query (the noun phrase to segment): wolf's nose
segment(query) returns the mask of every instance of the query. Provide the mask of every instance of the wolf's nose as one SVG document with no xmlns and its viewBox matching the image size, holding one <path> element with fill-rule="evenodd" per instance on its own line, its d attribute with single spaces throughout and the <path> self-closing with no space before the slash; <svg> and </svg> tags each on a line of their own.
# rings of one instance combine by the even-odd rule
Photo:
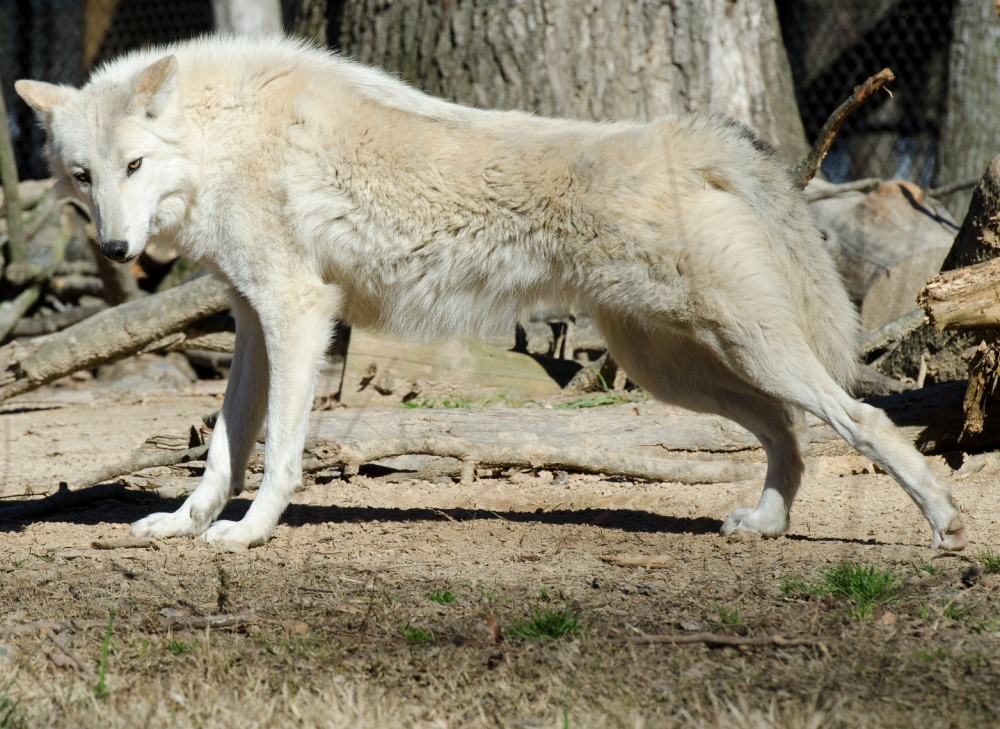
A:
<svg viewBox="0 0 1000 729">
<path fill-rule="evenodd" d="M 120 262 L 124 262 L 128 249 L 128 245 L 126 241 L 120 240 L 112 240 L 110 241 L 102 241 L 100 245 L 103 254 L 111 261 Z"/>
</svg>

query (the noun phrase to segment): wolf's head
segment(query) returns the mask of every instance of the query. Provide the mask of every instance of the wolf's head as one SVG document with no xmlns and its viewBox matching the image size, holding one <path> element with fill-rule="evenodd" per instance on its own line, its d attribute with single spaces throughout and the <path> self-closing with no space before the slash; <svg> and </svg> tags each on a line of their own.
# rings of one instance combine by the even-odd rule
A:
<svg viewBox="0 0 1000 729">
<path fill-rule="evenodd" d="M 101 73 L 83 89 L 25 80 L 15 82 L 16 91 L 35 111 L 48 134 L 47 158 L 63 189 L 88 204 L 95 221 L 101 249 L 108 259 L 119 262 L 132 261 L 141 253 L 150 237 L 177 227 L 186 212 L 185 164 L 179 147 L 184 116 L 178 86 L 176 57 L 168 56 L 125 78 Z"/>
</svg>

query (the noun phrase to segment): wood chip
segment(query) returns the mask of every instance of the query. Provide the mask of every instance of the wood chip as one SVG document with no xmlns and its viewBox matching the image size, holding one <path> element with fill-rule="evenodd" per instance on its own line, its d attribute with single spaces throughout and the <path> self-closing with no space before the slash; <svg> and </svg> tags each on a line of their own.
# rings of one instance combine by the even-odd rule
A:
<svg viewBox="0 0 1000 729">
<path fill-rule="evenodd" d="M 641 567 L 649 569 L 662 568 L 672 568 L 677 567 L 678 563 L 676 559 L 670 555 L 614 555 L 610 556 L 602 556 L 601 559 L 605 562 L 619 566 L 628 567 Z"/>
</svg>

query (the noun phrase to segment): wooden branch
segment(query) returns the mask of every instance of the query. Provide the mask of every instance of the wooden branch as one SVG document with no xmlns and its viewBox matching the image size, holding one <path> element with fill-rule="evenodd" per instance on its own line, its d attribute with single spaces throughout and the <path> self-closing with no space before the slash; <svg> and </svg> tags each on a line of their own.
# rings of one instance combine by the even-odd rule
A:
<svg viewBox="0 0 1000 729">
<path fill-rule="evenodd" d="M 838 184 L 824 184 L 821 188 L 813 190 L 813 189 L 806 190 L 805 197 L 807 202 L 814 202 L 835 197 L 842 194 L 850 192 L 856 192 L 867 193 L 877 188 L 884 181 L 879 178 L 864 178 L 864 179 Z"/>
<path fill-rule="evenodd" d="M 537 444 L 525 447 L 515 447 L 505 444 L 472 443 L 454 438 L 417 437 L 413 438 L 383 439 L 366 442 L 330 443 L 316 448 L 313 452 L 319 463 L 342 468 L 345 475 L 356 474 L 362 464 L 402 455 L 419 454 L 456 459 L 463 462 L 461 478 L 463 483 L 471 483 L 476 467 L 516 467 L 598 473 L 655 481 L 692 484 L 707 483 L 724 483 L 749 480 L 763 474 L 760 468 L 728 461 L 706 461 L 681 459 L 643 458 L 613 450 L 594 450 L 590 448 L 567 448 Z"/>
<path fill-rule="evenodd" d="M 105 292 L 103 281 L 99 277 L 82 275 L 53 276 L 49 282 L 49 290 L 61 300 L 65 301 L 77 299 L 84 295 L 95 297 L 103 297 Z"/>
<path fill-rule="evenodd" d="M 39 300 L 41 289 L 40 285 L 35 284 L 20 292 L 13 300 L 0 303 L 0 341 L 4 340 L 16 326 L 28 311 Z"/>
<path fill-rule="evenodd" d="M 229 307 L 225 285 L 214 278 L 206 276 L 158 294 L 108 309 L 64 330 L 28 344 L 15 342 L 0 349 L 0 401 L 31 390 L 77 371 L 145 352 L 164 349 L 185 339 L 184 329 L 206 317 L 225 311 Z"/>
<path fill-rule="evenodd" d="M 159 622 L 160 630 L 191 629 L 210 629 L 233 628 L 253 624 L 259 622 L 258 618 L 252 613 L 233 615 L 189 616 L 167 617 L 161 617 Z"/>
<path fill-rule="evenodd" d="M 927 196 L 935 198 L 942 198 L 960 191 L 975 187 L 980 182 L 979 178 L 974 178 L 931 188 L 927 188 L 925 192 Z"/>
<path fill-rule="evenodd" d="M 824 646 L 824 641 L 810 638 L 787 638 L 781 635 L 761 636 L 741 636 L 723 635 L 705 632 L 689 634 L 671 635 L 648 635 L 644 634 L 638 637 L 630 638 L 620 642 L 634 644 L 658 644 L 679 645 L 702 644 L 721 647 L 728 646 L 763 646 L 772 645 L 782 647 L 806 645 Z"/>
<path fill-rule="evenodd" d="M 763 476 L 761 467 L 725 460 L 691 460 L 684 457 L 693 451 L 729 452 L 759 448 L 759 443 L 751 434 L 730 421 L 651 403 L 641 405 L 649 414 L 635 415 L 632 405 L 610 406 L 575 411 L 513 408 L 505 409 L 426 409 L 385 412 L 338 410 L 314 412 L 311 418 L 305 456 L 315 467 L 339 467 L 348 476 L 356 474 L 360 465 L 400 455 L 421 454 L 458 459 L 463 481 L 471 482 L 476 467 L 517 467 L 611 474 L 647 480 L 692 483 L 734 482 Z"/>
<path fill-rule="evenodd" d="M 203 445 L 179 451 L 141 451 L 134 453 L 124 460 L 111 466 L 105 467 L 93 472 L 73 483 L 74 490 L 111 480 L 123 475 L 129 475 L 149 468 L 176 465 L 202 459 L 208 453 L 208 445 Z"/>
<path fill-rule="evenodd" d="M 801 189 L 813 178 L 830 149 L 846 118 L 870 99 L 876 92 L 895 79 L 895 74 L 887 67 L 855 88 L 851 96 L 836 109 L 823 126 L 811 151 L 792 171 L 797 186 Z"/>
<path fill-rule="evenodd" d="M 892 321 L 876 329 L 866 332 L 863 336 L 858 355 L 865 358 L 879 353 L 897 344 L 905 335 L 921 326 L 924 322 L 924 311 L 918 307 L 906 313 Z"/>
<path fill-rule="evenodd" d="M 930 322 L 937 330 L 954 329 L 1000 328 L 1000 259 L 993 259 L 981 263 L 945 272 L 930 279 L 918 295 L 917 300 Z"/>
<path fill-rule="evenodd" d="M 32 337 L 55 333 L 80 322 L 108 308 L 107 304 L 98 304 L 91 306 L 75 307 L 43 317 L 38 317 L 19 321 L 10 334 L 14 337 Z"/>
<path fill-rule="evenodd" d="M 27 238 L 23 227 L 18 175 L 2 91 L 2 79 L 0 79 L 0 180 L 4 188 L 7 219 L 8 223 L 7 236 L 9 243 L 9 260 L 13 262 L 23 260 L 27 255 L 26 244 Z"/>
</svg>

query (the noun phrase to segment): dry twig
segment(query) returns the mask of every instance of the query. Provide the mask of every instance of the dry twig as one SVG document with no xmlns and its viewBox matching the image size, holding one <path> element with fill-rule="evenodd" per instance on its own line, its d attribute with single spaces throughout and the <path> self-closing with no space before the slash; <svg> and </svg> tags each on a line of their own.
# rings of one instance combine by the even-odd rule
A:
<svg viewBox="0 0 1000 729">
<path fill-rule="evenodd" d="M 811 151 L 793 170 L 793 176 L 799 189 L 803 189 L 814 176 L 830 149 L 846 118 L 865 103 L 888 82 L 895 80 L 895 75 L 887 67 L 855 88 L 851 96 L 836 109 L 823 126 Z"/>
<path fill-rule="evenodd" d="M 810 638 L 787 638 L 781 635 L 757 636 L 753 637 L 745 636 L 722 635 L 708 632 L 700 632 L 691 634 L 675 635 L 653 635 L 643 634 L 638 637 L 625 639 L 619 642 L 634 644 L 661 644 L 678 645 L 705 644 L 711 646 L 761 646 L 772 645 L 782 647 L 805 645 L 811 645 L 824 646 L 824 641 Z"/>
</svg>

